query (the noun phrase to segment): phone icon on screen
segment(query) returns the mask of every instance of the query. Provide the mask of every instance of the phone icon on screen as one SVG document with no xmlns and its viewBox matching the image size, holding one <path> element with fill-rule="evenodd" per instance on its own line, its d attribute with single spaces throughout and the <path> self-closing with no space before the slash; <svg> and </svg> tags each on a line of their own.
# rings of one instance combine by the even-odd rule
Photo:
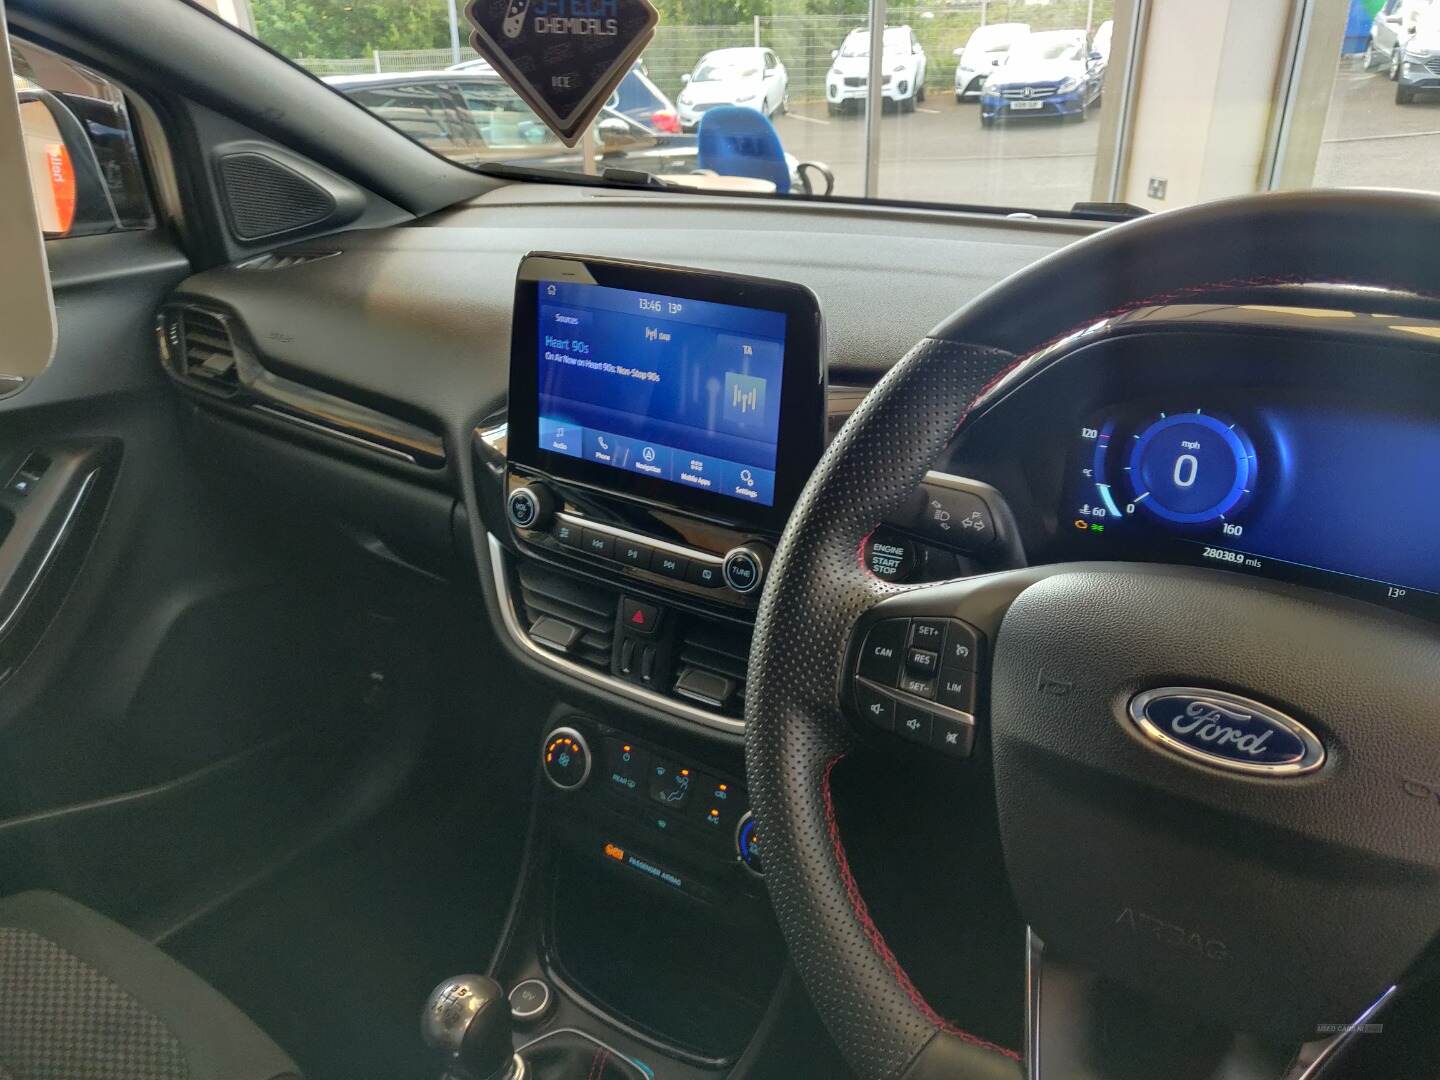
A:
<svg viewBox="0 0 1440 1080">
<path fill-rule="evenodd" d="M 597 435 L 597 446 L 603 451 L 607 451 L 610 449 L 610 445 L 603 435 Z"/>
</svg>

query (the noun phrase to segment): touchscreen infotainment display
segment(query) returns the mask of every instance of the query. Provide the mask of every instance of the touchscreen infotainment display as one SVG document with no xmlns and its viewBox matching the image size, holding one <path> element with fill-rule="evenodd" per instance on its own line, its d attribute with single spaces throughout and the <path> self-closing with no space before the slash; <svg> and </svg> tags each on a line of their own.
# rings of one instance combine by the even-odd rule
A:
<svg viewBox="0 0 1440 1080">
<path fill-rule="evenodd" d="M 786 330 L 785 313 L 601 285 L 538 281 L 536 352 L 538 403 L 538 444 L 541 450 L 763 506 L 774 504 Z"/>
<path fill-rule="evenodd" d="M 523 473 L 577 485 L 591 495 L 616 496 L 655 509 L 692 513 L 730 527 L 778 534 L 825 447 L 826 383 L 821 314 L 814 294 L 797 283 L 715 272 L 569 255 L 534 253 L 523 258 L 517 276 L 511 344 L 507 452 L 509 465 Z"/>
</svg>

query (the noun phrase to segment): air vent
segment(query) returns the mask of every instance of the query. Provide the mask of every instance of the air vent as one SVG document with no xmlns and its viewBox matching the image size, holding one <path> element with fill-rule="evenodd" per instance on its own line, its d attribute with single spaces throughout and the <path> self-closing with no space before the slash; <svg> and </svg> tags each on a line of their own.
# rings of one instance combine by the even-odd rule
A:
<svg viewBox="0 0 1440 1080">
<path fill-rule="evenodd" d="M 182 371 L 185 376 L 221 389 L 232 390 L 238 387 L 238 374 L 236 366 L 235 345 L 223 318 L 205 310 L 187 307 L 181 311 L 181 353 Z"/>
<path fill-rule="evenodd" d="M 522 566 L 519 571 L 522 613 L 526 629 L 533 638 L 548 647 L 557 648 L 556 639 L 550 636 L 557 624 L 578 630 L 578 636 L 564 650 L 572 660 L 606 671 L 610 670 L 617 594 L 609 590 L 530 566 Z"/>
<path fill-rule="evenodd" d="M 233 269 L 245 271 L 267 271 L 282 270 L 339 255 L 339 250 L 314 252 L 285 252 L 269 253 L 236 264 Z"/>
<path fill-rule="evenodd" d="M 693 620 L 684 628 L 677 665 L 676 694 L 728 714 L 738 714 L 743 711 L 751 636 L 750 630 L 726 623 Z"/>
</svg>

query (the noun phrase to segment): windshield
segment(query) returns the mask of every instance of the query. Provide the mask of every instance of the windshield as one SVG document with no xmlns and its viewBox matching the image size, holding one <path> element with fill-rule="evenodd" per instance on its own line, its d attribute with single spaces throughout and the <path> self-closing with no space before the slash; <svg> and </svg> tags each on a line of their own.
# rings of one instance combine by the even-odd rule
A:
<svg viewBox="0 0 1440 1080">
<path fill-rule="evenodd" d="M 622 169 L 705 190 L 911 203 L 1039 213 L 1068 213 L 1079 204 L 1124 204 L 1115 213 L 1154 211 L 1260 190 L 1346 185 L 1440 190 L 1440 26 L 1433 5 L 1415 0 L 1325 0 L 1308 4 L 1304 33 L 1294 32 L 1289 5 L 1247 5 L 1239 23 L 1230 4 L 1138 4 L 1133 0 L 939 0 L 883 9 L 885 50 L 879 83 L 870 86 L 871 7 L 867 0 L 656 0 L 661 16 L 653 38 L 579 145 L 567 148 L 470 48 L 463 0 L 191 0 L 202 3 L 457 167 L 521 166 L 549 180 Z M 745 142 L 759 157 L 713 156 L 702 133 L 738 122 L 725 105 L 758 112 L 776 138 Z M 526 18 L 593 15 L 607 0 L 528 0 Z"/>
</svg>

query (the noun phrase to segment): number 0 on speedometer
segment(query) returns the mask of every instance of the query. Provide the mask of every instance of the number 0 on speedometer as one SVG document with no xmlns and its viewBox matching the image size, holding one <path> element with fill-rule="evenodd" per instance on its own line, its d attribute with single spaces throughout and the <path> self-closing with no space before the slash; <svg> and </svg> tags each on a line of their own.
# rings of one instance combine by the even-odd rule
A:
<svg viewBox="0 0 1440 1080">
<path fill-rule="evenodd" d="M 1256 467 L 1255 451 L 1248 437 L 1234 425 L 1199 411 L 1162 415 L 1133 437 L 1133 446 L 1125 469 L 1134 509 L 1143 509 L 1164 520 L 1181 524 L 1199 524 L 1223 521 L 1249 498 L 1254 486 Z"/>
</svg>

